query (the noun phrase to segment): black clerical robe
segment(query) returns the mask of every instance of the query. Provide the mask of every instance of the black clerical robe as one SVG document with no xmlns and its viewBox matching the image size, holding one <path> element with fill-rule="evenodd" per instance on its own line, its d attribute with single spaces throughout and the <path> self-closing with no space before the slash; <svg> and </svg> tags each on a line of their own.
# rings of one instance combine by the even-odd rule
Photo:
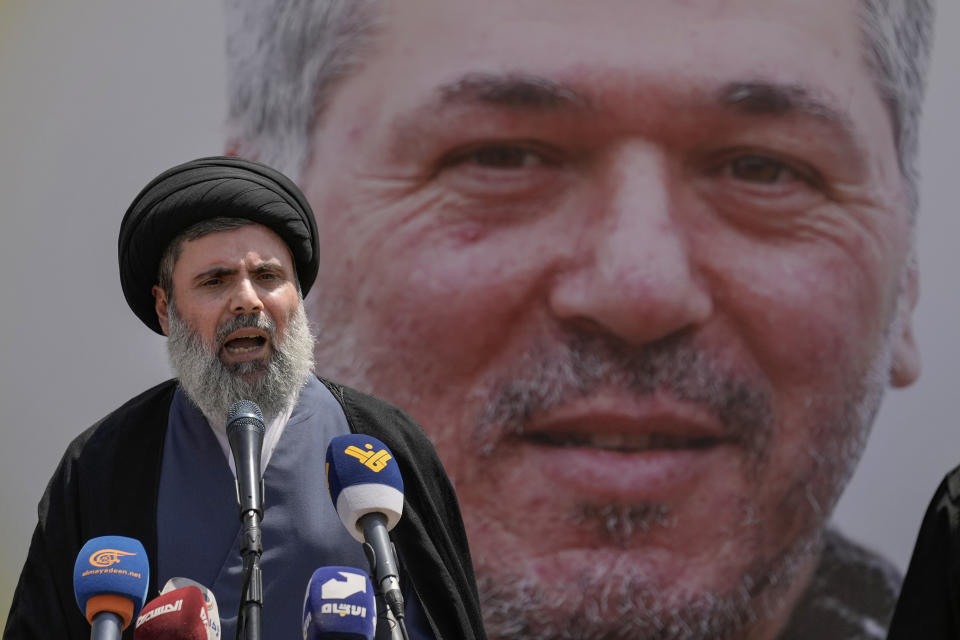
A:
<svg viewBox="0 0 960 640">
<path fill-rule="evenodd" d="M 90 630 L 73 599 L 72 570 L 80 547 L 91 538 L 104 535 L 124 535 L 143 542 L 151 562 L 151 582 L 147 599 L 157 596 L 157 501 L 165 432 L 176 381 L 171 379 L 137 396 L 77 437 L 68 447 L 38 506 L 39 521 L 16 589 L 3 640 L 51 638 L 88 639 Z M 416 593 L 438 639 L 484 639 L 475 581 L 466 536 L 454 491 L 429 440 L 417 424 L 396 407 L 355 390 L 322 380 L 342 405 L 350 430 L 380 438 L 392 451 L 404 478 L 405 496 L 403 517 L 391 533 L 406 578 Z M 123 637 L 132 638 L 132 628 L 128 628 Z"/>
<path fill-rule="evenodd" d="M 888 640 L 960 640 L 960 466 L 947 474 L 936 491 L 924 516 L 889 630 Z"/>
</svg>

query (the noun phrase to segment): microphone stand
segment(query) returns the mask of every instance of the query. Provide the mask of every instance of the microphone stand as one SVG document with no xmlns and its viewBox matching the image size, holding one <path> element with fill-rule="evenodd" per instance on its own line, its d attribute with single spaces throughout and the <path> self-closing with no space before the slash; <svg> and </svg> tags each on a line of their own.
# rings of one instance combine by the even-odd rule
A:
<svg viewBox="0 0 960 640">
<path fill-rule="evenodd" d="M 236 640 L 261 640 L 262 630 L 261 614 L 263 602 L 262 577 L 259 563 L 262 551 L 260 524 L 260 516 L 256 510 L 248 510 L 242 514 L 242 536 L 240 546 L 242 561 L 243 584 L 239 607 Z"/>
<path fill-rule="evenodd" d="M 262 551 L 260 522 L 263 516 L 263 481 L 260 466 L 264 428 L 262 413 L 256 404 L 246 399 L 233 404 L 228 414 L 226 429 L 236 468 L 237 501 L 241 526 L 240 552 L 242 557 L 242 574 L 243 583 L 238 612 L 236 640 L 261 640 L 262 632 L 261 616 L 263 601 L 262 577 L 259 564 Z"/>
</svg>

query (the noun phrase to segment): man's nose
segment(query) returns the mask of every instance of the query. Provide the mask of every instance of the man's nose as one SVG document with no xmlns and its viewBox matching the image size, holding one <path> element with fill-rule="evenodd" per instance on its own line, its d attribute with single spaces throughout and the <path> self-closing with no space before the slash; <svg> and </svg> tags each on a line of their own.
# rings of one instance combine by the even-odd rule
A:
<svg viewBox="0 0 960 640">
<path fill-rule="evenodd" d="M 685 196 L 677 172 L 671 169 L 667 157 L 650 145 L 638 143 L 624 146 L 609 157 L 585 200 L 591 210 L 583 212 L 589 219 L 584 235 L 576 243 L 576 249 L 569 266 L 557 274 L 550 293 L 551 310 L 556 316 L 583 329 L 607 331 L 631 343 L 641 344 L 651 342 L 704 322 L 713 313 L 713 301 L 705 278 L 698 268 L 690 243 L 695 219 L 683 210 Z"/>
<path fill-rule="evenodd" d="M 254 285 L 249 278 L 240 278 L 231 292 L 230 309 L 235 314 L 247 314 L 260 312 L 263 308 L 263 304 Z"/>
</svg>

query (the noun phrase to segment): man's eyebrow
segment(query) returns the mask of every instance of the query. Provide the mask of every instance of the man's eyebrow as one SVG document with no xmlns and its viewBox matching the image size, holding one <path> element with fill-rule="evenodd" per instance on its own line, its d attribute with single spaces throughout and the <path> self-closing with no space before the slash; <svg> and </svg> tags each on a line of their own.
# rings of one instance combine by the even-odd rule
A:
<svg viewBox="0 0 960 640">
<path fill-rule="evenodd" d="M 757 81 L 728 83 L 717 92 L 717 103 L 748 115 L 758 115 L 785 116 L 795 114 L 807 116 L 839 129 L 851 135 L 855 128 L 850 116 L 833 105 L 828 98 L 816 95 L 805 87 L 797 84 Z"/>
<path fill-rule="evenodd" d="M 274 273 L 284 271 L 282 263 L 276 259 L 270 259 L 261 262 L 250 270 L 250 272 L 256 275 L 269 272 Z"/>
<path fill-rule="evenodd" d="M 420 147 L 427 132 L 445 117 L 455 114 L 462 109 L 487 108 L 534 114 L 549 113 L 565 113 L 585 110 L 590 108 L 589 100 L 569 86 L 543 76 L 526 73 L 506 73 L 468 72 L 452 80 L 436 86 L 422 103 L 408 111 L 396 115 L 391 124 L 390 146 L 391 152 L 402 155 Z"/>
<path fill-rule="evenodd" d="M 555 110 L 569 108 L 583 108 L 588 106 L 586 99 L 570 87 L 541 76 L 517 73 L 503 74 L 477 73 L 468 73 L 452 82 L 439 86 L 437 90 L 438 100 L 436 106 L 481 104 L 519 109 L 542 110 Z"/>
<path fill-rule="evenodd" d="M 217 266 L 205 270 L 194 275 L 192 279 L 195 283 L 210 278 L 220 278 L 238 273 L 236 268 L 221 266 Z"/>
</svg>

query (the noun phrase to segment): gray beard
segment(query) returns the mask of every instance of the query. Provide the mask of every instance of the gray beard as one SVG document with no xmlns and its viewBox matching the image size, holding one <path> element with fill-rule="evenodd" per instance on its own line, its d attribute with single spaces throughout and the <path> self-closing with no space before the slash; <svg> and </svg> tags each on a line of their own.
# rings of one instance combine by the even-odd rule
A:
<svg viewBox="0 0 960 640">
<path fill-rule="evenodd" d="M 186 395 L 200 409 L 212 426 L 223 426 L 230 407 L 239 400 L 250 400 L 259 405 L 266 423 L 286 412 L 296 401 L 313 368 L 313 341 L 302 302 L 289 320 L 284 335 L 278 339 L 275 322 L 265 313 L 238 315 L 218 328 L 213 345 L 206 344 L 202 336 L 191 328 L 179 315 L 172 298 L 169 305 L 169 337 L 167 346 L 171 364 Z M 270 337 L 272 352 L 269 357 L 248 362 L 225 364 L 219 358 L 224 339 L 231 333 L 244 327 L 255 327 L 264 330 Z M 257 373 L 254 383 L 248 383 L 242 376 Z"/>
<path fill-rule="evenodd" d="M 683 591 L 666 594 L 628 560 L 595 566 L 569 579 L 567 585 L 545 585 L 537 578 L 520 570 L 512 578 L 496 577 L 478 566 L 477 577 L 488 638 L 501 640 L 739 640 L 751 625 L 776 615 L 781 603 L 782 589 L 794 580 L 811 554 L 819 551 L 819 536 L 804 536 L 777 558 L 758 562 L 741 576 L 737 587 L 724 593 Z"/>
<path fill-rule="evenodd" d="M 492 639 L 555 640 L 731 640 L 744 637 L 746 630 L 780 612 L 785 591 L 820 548 L 824 524 L 859 458 L 886 384 L 891 355 L 889 346 L 879 354 L 844 397 L 813 401 L 810 409 L 824 417 L 825 426 L 817 444 L 821 449 L 804 478 L 783 498 L 805 516 L 801 534 L 771 554 L 755 558 L 728 587 L 695 592 L 661 587 L 625 554 L 566 578 L 565 585 L 541 580 L 521 562 L 508 567 L 473 553 L 487 634 Z M 746 472 L 755 479 L 768 461 L 772 432 L 776 428 L 767 390 L 737 376 L 683 337 L 667 340 L 638 350 L 598 336 L 570 336 L 559 351 L 530 353 L 524 365 L 500 387 L 483 391 L 489 399 L 473 429 L 473 444 L 483 457 L 494 455 L 500 446 L 509 446 L 505 434 L 522 435 L 527 420 L 573 397 L 585 397 L 606 384 L 628 389 L 641 396 L 659 390 L 710 409 L 747 452 Z M 677 526 L 665 504 L 582 504 L 566 515 L 570 527 L 593 527 L 612 549 L 630 550 L 639 536 L 652 529 Z"/>
</svg>

